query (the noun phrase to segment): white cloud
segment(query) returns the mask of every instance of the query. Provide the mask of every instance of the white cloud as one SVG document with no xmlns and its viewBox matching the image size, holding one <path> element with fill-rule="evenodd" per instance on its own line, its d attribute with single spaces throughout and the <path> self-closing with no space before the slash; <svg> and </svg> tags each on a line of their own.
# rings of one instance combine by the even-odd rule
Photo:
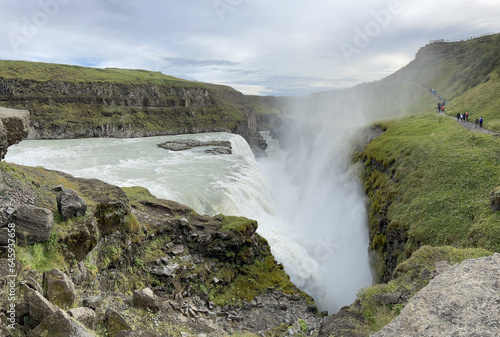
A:
<svg viewBox="0 0 500 337">
<path fill-rule="evenodd" d="M 3 46 L 0 58 L 89 65 L 159 70 L 175 76 L 207 82 L 224 83 L 239 88 L 244 92 L 282 94 L 308 93 L 318 89 L 336 88 L 379 79 L 409 62 L 420 47 L 434 39 L 460 39 L 500 31 L 500 7 L 495 0 L 480 0 L 472 3 L 464 0 L 418 1 L 400 0 L 401 10 L 384 18 L 381 13 L 388 10 L 395 0 L 385 0 L 348 2 L 335 0 L 290 1 L 284 0 L 267 1 L 261 0 L 222 1 L 232 8 L 221 15 L 213 6 L 213 2 L 133 0 L 48 0 L 30 1 L 2 0 L 4 10 L 0 12 L 0 42 Z M 344 43 L 358 48 L 348 61 L 340 47 Z M 369 42 L 360 46 L 359 31 L 369 37 Z M 13 33 L 22 38 L 15 49 L 11 44 Z M 34 26 L 37 31 L 26 38 L 25 33 Z M 51 13 L 46 4 L 58 4 Z"/>
</svg>

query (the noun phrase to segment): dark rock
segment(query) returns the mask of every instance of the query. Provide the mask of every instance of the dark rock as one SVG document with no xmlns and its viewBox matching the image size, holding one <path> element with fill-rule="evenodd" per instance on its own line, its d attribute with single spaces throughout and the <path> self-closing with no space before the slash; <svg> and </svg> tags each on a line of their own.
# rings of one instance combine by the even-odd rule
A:
<svg viewBox="0 0 500 337">
<path fill-rule="evenodd" d="M 106 235 L 113 233 L 113 232 L 123 230 L 123 226 L 127 221 L 127 217 L 130 213 L 130 208 L 129 204 L 125 201 L 110 201 L 108 202 L 103 202 L 96 205 L 95 210 L 95 216 L 97 220 L 98 227 L 101 234 Z"/>
<path fill-rule="evenodd" d="M 29 337 L 49 336 L 54 337 L 94 337 L 95 335 L 88 332 L 85 327 L 74 320 L 65 312 L 59 309 L 54 313 L 46 317 L 28 336 Z"/>
<path fill-rule="evenodd" d="M 138 290 L 134 291 L 133 296 L 133 305 L 136 307 L 144 309 L 148 309 L 152 311 L 152 312 L 156 312 L 160 309 L 156 301 L 154 294 L 152 290 L 148 288 L 139 291 Z"/>
<path fill-rule="evenodd" d="M 45 298 L 38 292 L 31 289 L 28 289 L 26 294 L 24 300 L 28 305 L 28 312 L 30 319 L 36 324 L 41 322 L 47 317 L 59 310 L 59 308 L 50 302 Z"/>
<path fill-rule="evenodd" d="M 178 139 L 180 140 L 169 141 L 158 144 L 158 146 L 167 150 L 174 151 L 181 151 L 191 149 L 196 147 L 200 147 L 213 146 L 217 148 L 224 148 L 224 150 L 221 149 L 221 154 L 232 154 L 232 146 L 230 141 L 203 141 L 191 139 Z"/>
<path fill-rule="evenodd" d="M 82 299 L 82 303 L 84 307 L 88 307 L 94 310 L 95 310 L 101 306 L 103 301 L 103 299 L 101 296 L 97 295 L 96 296 L 92 296 L 88 297 Z"/>
<path fill-rule="evenodd" d="M 95 311 L 90 308 L 86 307 L 78 307 L 80 308 L 75 308 L 68 311 L 68 316 L 72 317 L 89 329 L 94 329 L 95 324 L 96 320 L 96 315 Z"/>
<path fill-rule="evenodd" d="M 421 279 L 422 281 L 429 280 L 431 278 L 431 274 L 429 270 L 427 268 L 423 268 L 421 272 Z"/>
<path fill-rule="evenodd" d="M 43 292 L 43 290 L 39 283 L 34 279 L 30 276 L 28 276 L 26 280 L 26 285 L 36 291 L 42 294 Z"/>
<path fill-rule="evenodd" d="M 29 122 L 29 112 L 25 110 L 8 109 L 0 106 L 0 160 L 3 160 L 7 152 L 7 148 L 12 145 L 16 144 L 28 136 Z"/>
<path fill-rule="evenodd" d="M 401 292 L 395 292 L 391 293 L 377 294 L 372 297 L 373 301 L 383 304 L 396 304 L 401 302 L 401 298 L 402 294 Z"/>
<path fill-rule="evenodd" d="M 18 244 L 26 244 L 30 245 L 47 241 L 49 239 L 54 221 L 53 215 L 51 211 L 45 208 L 41 208 L 29 205 L 20 205 L 11 217 L 11 221 L 16 224 L 16 237 L 18 240 Z"/>
<path fill-rule="evenodd" d="M 205 154 L 206 153 L 217 155 L 221 154 L 228 155 L 232 154 L 232 152 L 231 148 L 219 146 L 213 148 L 205 150 Z"/>
<path fill-rule="evenodd" d="M 57 185 L 59 186 L 55 186 L 53 189 L 53 191 L 58 192 L 62 192 L 64 189 L 64 185 Z"/>
<path fill-rule="evenodd" d="M 72 307 L 75 301 L 76 297 L 76 293 L 74 285 L 70 278 L 66 274 L 61 271 L 57 269 L 53 269 L 43 273 L 43 285 L 44 293 L 45 297 L 53 303 L 64 309 Z"/>
<path fill-rule="evenodd" d="M 364 323 L 364 319 L 363 315 L 357 312 L 349 310 L 349 307 L 343 307 L 337 314 L 333 315 L 326 319 L 321 325 L 318 336 L 321 337 L 335 336 L 356 337 L 360 337 L 365 336 L 356 332 L 356 324 Z"/>
<path fill-rule="evenodd" d="M 130 326 L 125 320 L 119 313 L 112 309 L 108 308 L 106 311 L 105 316 L 105 321 L 107 330 L 110 337 L 116 337 L 120 331 L 127 330 L 133 330 Z"/>
<path fill-rule="evenodd" d="M 62 193 L 59 193 L 56 199 L 58 209 L 63 219 L 67 219 L 71 218 L 85 215 L 87 208 L 87 203 L 75 190 L 71 189 L 63 189 Z"/>
</svg>

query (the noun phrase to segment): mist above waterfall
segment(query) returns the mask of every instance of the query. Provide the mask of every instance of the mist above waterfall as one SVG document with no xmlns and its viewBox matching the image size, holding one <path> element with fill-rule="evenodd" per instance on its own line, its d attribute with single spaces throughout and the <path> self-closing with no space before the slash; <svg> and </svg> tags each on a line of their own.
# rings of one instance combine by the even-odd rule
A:
<svg viewBox="0 0 500 337">
<path fill-rule="evenodd" d="M 327 110 L 304 109 L 296 109 L 285 137 L 286 150 L 280 149 L 277 140 L 269 140 L 269 157 L 257 162 L 244 139 L 236 135 L 221 133 L 156 137 L 137 139 L 78 139 L 70 140 L 26 141 L 10 148 L 6 161 L 64 171 L 79 177 L 97 178 L 119 186 L 144 186 L 158 197 L 177 201 L 194 208 L 197 212 L 213 215 L 219 213 L 243 216 L 259 221 L 258 233 L 267 239 L 278 262 L 282 263 L 295 284 L 314 297 L 320 309 L 334 313 L 342 306 L 352 302 L 360 288 L 371 285 L 371 278 L 367 252 L 368 242 L 364 198 L 355 168 L 350 164 L 351 142 L 358 132 L 352 123 L 338 123 L 338 114 L 330 116 Z M 201 140 L 231 140 L 234 155 L 209 155 L 201 148 L 187 151 L 173 152 L 157 148 L 156 144 L 178 138 L 193 138 Z"/>
<path fill-rule="evenodd" d="M 367 214 L 364 193 L 359 179 L 360 173 L 351 162 L 353 146 L 366 122 L 362 110 L 349 110 L 349 107 L 327 97 L 313 97 L 302 103 L 287 107 L 287 111 L 292 113 L 282 118 L 286 126 L 282 128 L 281 143 L 285 149 L 281 159 L 266 159 L 261 161 L 263 172 L 271 181 L 271 194 L 276 202 L 275 209 L 278 218 L 283 219 L 284 232 L 290 234 L 290 241 L 295 240 L 301 248 L 300 254 L 309 257 L 300 261 L 294 258 L 298 253 L 289 252 L 284 256 L 273 250 L 278 259 L 284 264 L 294 283 L 313 296 L 320 309 L 335 313 L 343 306 L 352 303 L 361 288 L 371 285 L 372 279 L 368 254 L 368 243 Z M 263 233 L 272 242 L 270 233 Z"/>
</svg>

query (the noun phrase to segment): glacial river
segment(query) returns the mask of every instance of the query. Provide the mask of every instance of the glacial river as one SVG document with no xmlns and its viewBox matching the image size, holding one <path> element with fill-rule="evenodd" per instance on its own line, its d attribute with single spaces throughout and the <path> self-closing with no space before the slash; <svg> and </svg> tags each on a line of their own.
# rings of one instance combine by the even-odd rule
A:
<svg viewBox="0 0 500 337">
<path fill-rule="evenodd" d="M 209 133 L 205 134 L 126 139 L 101 138 L 66 140 L 27 140 L 9 148 L 5 161 L 30 166 L 38 166 L 66 172 L 78 177 L 95 178 L 120 186 L 142 186 L 148 188 L 157 197 L 174 200 L 194 208 L 198 213 L 213 215 L 218 213 L 243 216 L 258 220 L 259 226 L 258 233 L 267 239 L 276 258 L 282 264 L 294 283 L 313 297 L 321 310 L 328 310 L 330 314 L 337 312 L 342 306 L 352 303 L 360 289 L 370 285 L 372 281 L 368 259 L 368 238 L 364 197 L 354 171 L 345 163 L 348 157 L 342 150 L 319 147 L 313 142 L 296 147 L 292 153 L 287 153 L 280 149 L 277 142 L 267 136 L 269 157 L 256 160 L 245 140 L 237 135 L 225 133 Z M 205 153 L 206 147 L 177 152 L 158 148 L 157 143 L 180 138 L 204 140 L 228 140 L 232 142 L 233 155 L 216 155 Z"/>
</svg>

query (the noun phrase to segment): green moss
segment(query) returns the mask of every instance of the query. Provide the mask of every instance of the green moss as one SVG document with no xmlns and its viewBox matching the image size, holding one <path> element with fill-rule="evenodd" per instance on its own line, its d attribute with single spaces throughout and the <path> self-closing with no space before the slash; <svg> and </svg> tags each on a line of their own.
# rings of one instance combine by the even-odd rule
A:
<svg viewBox="0 0 500 337">
<path fill-rule="evenodd" d="M 467 131 L 450 118 L 440 123 L 436 114 L 426 114 L 421 116 L 382 122 L 387 131 L 367 146 L 364 152 L 364 158 L 372 158 L 381 163 L 387 158 L 394 158 L 389 170 L 380 171 L 377 167 L 367 166 L 365 173 L 365 188 L 371 201 L 370 216 L 370 228 L 376 230 L 381 212 L 385 212 L 389 228 L 408 229 L 409 244 L 423 245 L 427 244 L 435 246 L 452 244 L 458 247 L 473 247 L 478 246 L 495 251 L 500 251 L 500 245 L 497 239 L 499 218 L 499 214 L 492 214 L 489 205 L 489 196 L 500 180 L 498 149 L 500 145 L 500 138 Z M 376 231 L 371 234 L 372 239 L 380 233 Z"/>
<path fill-rule="evenodd" d="M 155 196 L 151 194 L 149 190 L 147 188 L 136 186 L 132 187 L 123 187 L 122 189 L 126 194 L 129 199 L 131 205 L 136 205 L 141 202 L 147 201 L 152 202 L 157 200 Z"/>
<path fill-rule="evenodd" d="M 299 291 L 296 287 L 290 280 L 288 275 L 284 272 L 282 268 L 277 265 L 272 255 L 268 255 L 261 259 L 257 259 L 253 264 L 243 266 L 239 274 L 235 277 L 235 268 L 230 267 L 224 271 L 219 271 L 218 275 L 223 280 L 231 279 L 230 283 L 218 288 L 218 292 L 212 292 L 212 299 L 216 305 L 224 306 L 228 304 L 232 305 L 242 300 L 246 301 L 250 301 L 257 295 L 267 292 L 269 288 L 278 289 L 288 294 L 301 293 L 305 298 L 310 299 L 307 295 Z"/>
<path fill-rule="evenodd" d="M 213 218 L 221 220 L 222 224 L 221 230 L 226 231 L 230 231 L 236 233 L 245 233 L 254 232 L 257 228 L 257 221 L 253 220 L 243 217 L 233 216 L 227 216 L 219 214 Z"/>
</svg>

